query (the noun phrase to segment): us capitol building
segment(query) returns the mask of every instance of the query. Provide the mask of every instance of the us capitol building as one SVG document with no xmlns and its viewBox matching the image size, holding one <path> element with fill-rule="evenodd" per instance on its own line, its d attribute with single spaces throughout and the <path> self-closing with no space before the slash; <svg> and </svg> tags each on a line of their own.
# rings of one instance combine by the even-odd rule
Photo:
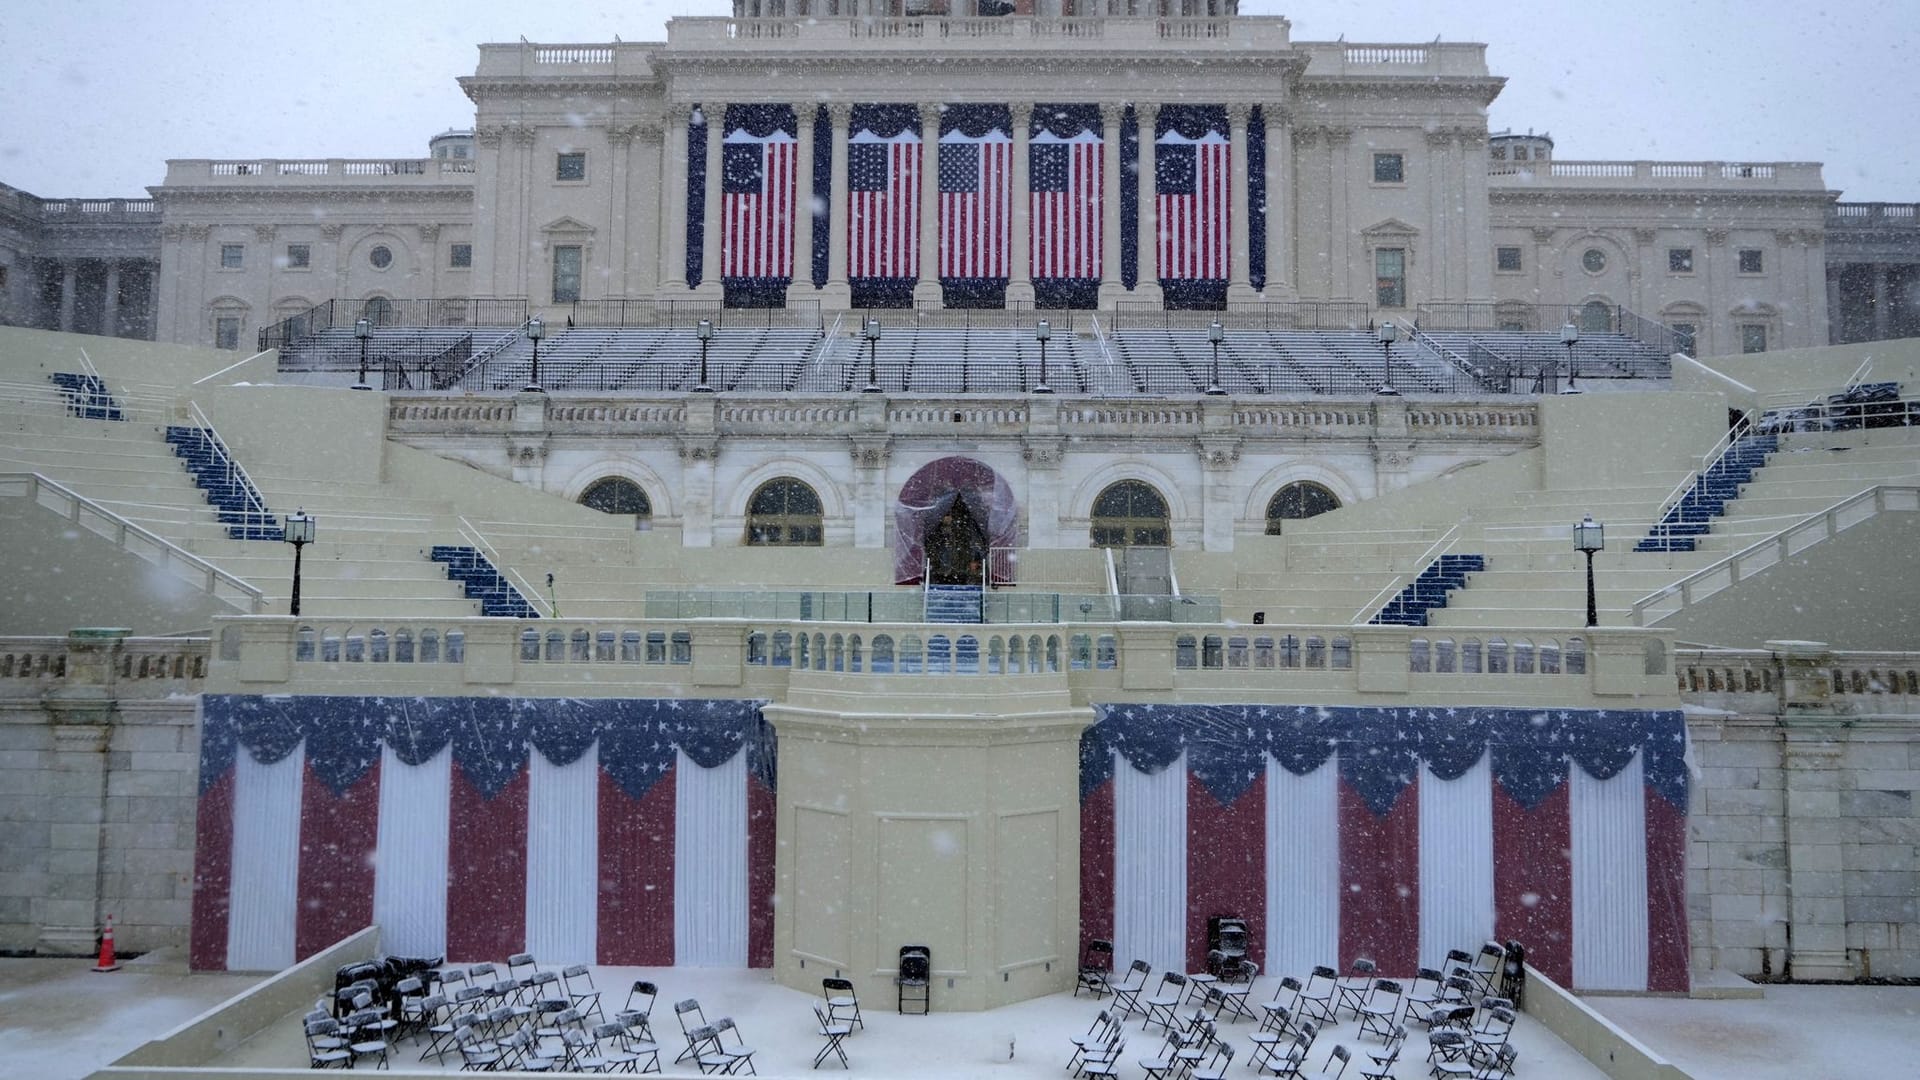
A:
<svg viewBox="0 0 1920 1080">
<path fill-rule="evenodd" d="M 0 191 L 0 322 L 245 348 L 262 329 L 324 303 L 519 297 L 534 308 L 621 298 L 840 309 L 908 306 L 1140 309 L 1329 301 L 1347 321 L 1417 316 L 1425 326 L 1553 329 L 1564 307 L 1671 327 L 1705 355 L 1902 336 L 1916 330 L 1911 207 L 1835 203 L 1815 162 L 1568 161 L 1546 136 L 1489 133 L 1484 115 L 1502 88 L 1479 43 L 1377 44 L 1293 41 L 1286 18 L 1237 16 L 1233 3 L 1080 4 L 851 5 L 739 0 L 733 18 L 674 18 L 664 42 L 482 44 L 477 70 L 459 81 L 476 106 L 472 129 L 435 137 L 424 160 L 174 160 L 150 199 L 48 199 Z M 942 259 L 945 220 L 942 153 L 981 142 L 1011 142 L 1011 176 L 1001 173 L 991 264 L 959 269 Z M 757 240 L 728 225 L 726 145 L 771 139 L 787 146 L 774 260 L 736 266 L 728 257 Z M 864 143 L 914 148 L 885 181 L 892 260 L 876 265 L 849 241 L 849 148 L 857 203 Z M 1045 142 L 1092 145 L 1070 182 L 1046 181 L 1079 212 L 1071 263 L 1050 256 L 1065 228 L 1039 210 L 1029 151 Z M 1198 169 L 1200 222 L 1180 241 L 1150 242 L 1175 226 L 1165 158 L 1222 143 L 1225 170 Z M 1196 266 L 1180 243 L 1207 246 Z"/>
</svg>

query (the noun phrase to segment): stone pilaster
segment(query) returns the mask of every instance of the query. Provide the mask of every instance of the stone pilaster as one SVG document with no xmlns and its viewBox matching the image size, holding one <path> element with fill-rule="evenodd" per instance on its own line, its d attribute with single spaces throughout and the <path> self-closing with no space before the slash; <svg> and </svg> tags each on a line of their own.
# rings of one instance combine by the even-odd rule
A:
<svg viewBox="0 0 1920 1080">
<path fill-rule="evenodd" d="M 64 810 L 50 827 L 46 890 L 31 899 L 31 920 L 37 929 L 36 952 L 49 955 L 86 955 L 93 950 L 101 917 L 103 828 L 107 794 L 107 754 L 115 718 L 114 687 L 120 644 L 130 631 L 122 629 L 82 629 L 68 635 L 66 677 L 61 685 L 42 696 L 41 705 L 51 720 L 52 747 L 47 759 L 43 790 L 52 805 Z"/>
<path fill-rule="evenodd" d="M 1855 975 L 1847 953 L 1846 928 L 1847 907 L 1843 855 L 1844 828 L 1840 791 L 1844 762 L 1844 743 L 1823 730 L 1790 730 L 1786 731 L 1785 764 L 1790 942 L 1789 973 L 1796 979 L 1852 979 Z"/>
<path fill-rule="evenodd" d="M 846 309 L 852 303 L 847 264 L 848 255 L 846 217 L 848 190 L 848 145 L 851 105 L 847 103 L 832 103 L 827 106 L 832 128 L 831 142 L 829 207 L 827 221 L 829 232 L 829 253 L 828 282 L 819 295 L 823 308 Z"/>
<path fill-rule="evenodd" d="M 1131 299 L 1154 304 L 1164 304 L 1164 296 L 1159 280 L 1157 241 L 1158 237 L 1156 173 L 1156 133 L 1158 104 L 1136 104 L 1139 132 L 1139 146 L 1137 258 L 1138 279 Z"/>
<path fill-rule="evenodd" d="M 688 147 L 691 119 L 691 108 L 684 104 L 672 104 L 667 109 L 661 161 L 660 265 L 659 276 L 662 291 L 668 299 L 682 297 L 687 288 L 685 249 L 687 221 Z"/>
<path fill-rule="evenodd" d="M 851 440 L 850 451 L 854 472 L 854 547 L 876 549 L 885 547 L 886 502 L 886 469 L 891 456 L 891 439 L 884 435 L 872 436 L 856 436 Z"/>
<path fill-rule="evenodd" d="M 938 195 L 940 119 L 941 107 L 936 101 L 919 104 L 922 160 L 920 180 L 918 278 L 914 290 L 914 301 L 918 306 L 939 307 L 943 301 L 939 272 L 939 199 Z"/>
<path fill-rule="evenodd" d="M 1235 102 L 1227 104 L 1230 144 L 1229 160 L 1230 178 L 1229 242 L 1230 255 L 1229 280 L 1227 297 L 1230 303 L 1252 303 L 1260 298 L 1251 286 L 1250 255 L 1250 189 L 1248 171 L 1248 126 L 1251 113 L 1251 104 Z"/>
<path fill-rule="evenodd" d="M 1099 308 L 1110 310 L 1126 295 L 1121 276 L 1121 126 L 1125 107 L 1117 103 L 1104 103 L 1099 106 L 1102 125 L 1102 168 L 1101 207 L 1102 234 L 1101 273 L 1098 301 Z"/>
<path fill-rule="evenodd" d="M 1011 106 L 1011 120 L 1013 129 L 1009 253 L 1009 282 L 1005 299 L 1008 307 L 1033 304 L 1035 297 L 1031 276 L 1030 230 L 1030 143 L 1032 104 L 1016 103 Z"/>
<path fill-rule="evenodd" d="M 63 332 L 73 332 L 77 293 L 77 263 L 72 260 L 63 260 L 60 265 L 61 271 L 61 287 L 58 311 L 59 329 Z"/>
<path fill-rule="evenodd" d="M 1292 117 L 1287 107 L 1269 103 L 1261 108 L 1265 132 L 1265 272 L 1264 297 L 1272 302 L 1297 300 L 1296 273 L 1292 252 L 1293 238 L 1292 220 L 1294 209 L 1292 154 Z"/>
<path fill-rule="evenodd" d="M 701 236 L 702 266 L 701 281 L 694 291 L 696 298 L 718 302 L 723 294 L 722 286 L 720 248 L 722 241 L 722 191 L 723 145 L 726 132 L 726 104 L 722 102 L 702 102 L 702 109 L 706 120 L 707 136 L 705 151 L 706 172 L 702 198 L 704 211 Z"/>
<path fill-rule="evenodd" d="M 814 214 L 814 148 L 817 107 L 811 104 L 796 105 L 796 188 L 794 202 L 796 210 L 793 226 L 792 275 L 787 291 L 787 304 L 791 307 L 801 302 L 814 300 L 818 294 L 813 282 L 812 262 Z"/>
<path fill-rule="evenodd" d="M 120 279 L 120 264 L 116 261 L 108 261 L 106 273 L 101 332 L 104 336 L 118 336 Z"/>
<path fill-rule="evenodd" d="M 512 428 L 507 440 L 510 464 L 514 481 L 537 489 L 541 487 L 548 450 L 549 438 L 547 411 L 551 399 L 543 392 L 521 392 L 514 395 L 514 414 Z"/>
</svg>

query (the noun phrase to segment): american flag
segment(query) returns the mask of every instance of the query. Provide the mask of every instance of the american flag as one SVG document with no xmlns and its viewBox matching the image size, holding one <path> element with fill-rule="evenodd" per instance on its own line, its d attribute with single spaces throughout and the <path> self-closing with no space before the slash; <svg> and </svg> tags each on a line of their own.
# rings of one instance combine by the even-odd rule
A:
<svg viewBox="0 0 1920 1080">
<path fill-rule="evenodd" d="M 1031 274 L 1033 278 L 1099 279 L 1102 274 L 1102 213 L 1101 138 L 1086 130 L 1066 140 L 1043 130 L 1030 144 Z"/>
<path fill-rule="evenodd" d="M 940 278 L 1008 278 L 1009 272 L 1010 199 L 1012 142 L 1004 131 L 994 130 L 976 139 L 954 131 L 942 136 L 939 152 Z"/>
<path fill-rule="evenodd" d="M 918 254 L 921 138 L 909 129 L 886 140 L 865 129 L 849 140 L 848 272 L 851 278 L 880 278 L 913 279 L 919 277 Z"/>
<path fill-rule="evenodd" d="M 796 139 L 785 131 L 776 131 L 762 139 L 739 129 L 727 134 L 723 147 L 723 278 L 791 278 L 796 179 Z"/>
<path fill-rule="evenodd" d="M 1211 130 L 1195 141 L 1171 131 L 1160 136 L 1155 147 L 1158 237 L 1157 253 L 1159 277 L 1165 280 L 1225 280 L 1228 276 L 1230 149 L 1226 137 Z"/>
</svg>

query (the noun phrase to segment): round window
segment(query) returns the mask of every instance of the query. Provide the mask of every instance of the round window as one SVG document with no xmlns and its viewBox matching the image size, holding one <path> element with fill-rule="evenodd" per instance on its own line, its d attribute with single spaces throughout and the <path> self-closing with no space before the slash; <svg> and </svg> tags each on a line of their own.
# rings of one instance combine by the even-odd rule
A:
<svg viewBox="0 0 1920 1080">
<path fill-rule="evenodd" d="M 1607 259 L 1604 252 L 1596 248 L 1590 248 L 1583 253 L 1582 260 L 1582 265 L 1587 272 L 1597 274 L 1605 270 L 1607 263 Z"/>
<path fill-rule="evenodd" d="M 391 265 L 393 258 L 391 250 L 386 245 L 379 245 L 372 248 L 369 254 L 369 262 L 374 268 L 384 270 Z"/>
</svg>

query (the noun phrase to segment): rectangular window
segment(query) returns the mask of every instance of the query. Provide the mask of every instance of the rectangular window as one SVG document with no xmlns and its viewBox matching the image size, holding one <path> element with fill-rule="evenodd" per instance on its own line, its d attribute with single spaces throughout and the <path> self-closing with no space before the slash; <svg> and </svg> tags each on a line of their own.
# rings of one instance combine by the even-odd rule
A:
<svg viewBox="0 0 1920 1080">
<path fill-rule="evenodd" d="M 244 244 L 221 244 L 220 249 L 220 266 L 225 269 L 241 269 L 244 264 Z"/>
<path fill-rule="evenodd" d="M 1505 147 L 1493 147 L 1490 152 L 1491 159 L 1497 161 L 1504 161 L 1507 157 L 1507 152 Z"/>
<path fill-rule="evenodd" d="M 1529 151 L 1527 147 L 1523 146 L 1516 146 L 1513 150 L 1513 157 L 1515 161 L 1524 161 L 1529 159 Z"/>
<path fill-rule="evenodd" d="M 310 244 L 298 243 L 300 244 L 288 244 L 286 248 L 285 265 L 286 269 L 306 269 L 310 267 Z"/>
<path fill-rule="evenodd" d="M 556 165 L 555 180 L 560 181 L 586 181 L 586 152 L 561 152 L 556 157 Z"/>
<path fill-rule="evenodd" d="M 1743 324 L 1740 328 L 1743 353 L 1761 353 L 1767 351 L 1768 345 L 1767 339 L 1768 335 L 1767 328 L 1764 324 Z"/>
<path fill-rule="evenodd" d="M 1668 253 L 1669 273 L 1686 274 L 1693 272 L 1693 250 L 1689 248 L 1669 248 Z"/>
<path fill-rule="evenodd" d="M 582 265 L 582 248 L 576 245 L 563 245 L 554 247 L 552 275 L 552 298 L 554 303 L 569 303 L 580 300 Z"/>
<path fill-rule="evenodd" d="M 1517 246 L 1501 246 L 1496 248 L 1496 270 L 1504 272 L 1519 272 L 1523 270 L 1522 257 L 1522 249 Z"/>
<path fill-rule="evenodd" d="M 1405 249 L 1387 248 L 1375 250 L 1376 288 L 1376 306 L 1384 308 L 1402 308 L 1406 306 L 1405 271 Z"/>
<path fill-rule="evenodd" d="M 1697 325 L 1689 322 L 1673 322 L 1668 327 L 1681 339 L 1678 343 L 1683 351 L 1692 355 L 1697 334 Z"/>
<path fill-rule="evenodd" d="M 1740 249 L 1738 253 L 1738 272 L 1742 274 L 1760 274 L 1764 272 L 1764 252 L 1760 249 Z"/>
<path fill-rule="evenodd" d="M 223 316 L 216 319 L 215 330 L 215 348 L 233 350 L 238 349 L 242 323 L 241 317 Z"/>
<path fill-rule="evenodd" d="M 0 266 L 0 291 L 5 291 L 8 287 L 8 267 L 4 266 Z"/>
<path fill-rule="evenodd" d="M 463 269 L 471 268 L 472 262 L 472 245 L 468 243 L 452 243 L 450 247 L 449 264 L 450 268 Z"/>
<path fill-rule="evenodd" d="M 1375 153 L 1373 157 L 1373 179 L 1375 183 L 1390 184 L 1403 183 L 1405 179 L 1404 156 L 1399 153 Z"/>
</svg>

